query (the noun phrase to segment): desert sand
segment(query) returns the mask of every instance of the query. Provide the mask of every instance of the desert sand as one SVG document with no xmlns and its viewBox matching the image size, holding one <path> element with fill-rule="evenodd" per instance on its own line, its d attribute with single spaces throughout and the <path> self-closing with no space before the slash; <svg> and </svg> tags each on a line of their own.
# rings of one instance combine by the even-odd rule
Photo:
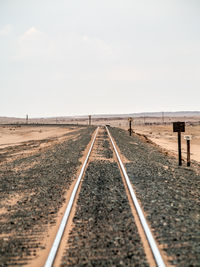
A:
<svg viewBox="0 0 200 267">
<path fill-rule="evenodd" d="M 81 128 L 76 126 L 75 127 L 71 126 L 66 127 L 56 126 L 34 126 L 28 125 L 30 126 L 22 125 L 23 126 L 17 125 L 10 125 L 5 126 L 0 126 L 0 165 L 5 161 L 11 161 L 18 158 L 22 158 L 28 155 L 36 153 L 42 149 L 46 149 L 51 146 L 65 139 L 70 138 L 76 138 L 76 135 L 73 135 L 74 132 Z"/>
<path fill-rule="evenodd" d="M 178 117 L 176 118 L 165 118 L 165 123 L 162 124 L 162 118 L 137 118 L 133 119 L 132 128 L 135 133 L 143 134 L 149 138 L 153 142 L 157 145 L 166 150 L 170 152 L 173 156 L 177 157 L 178 150 L 177 137 L 177 133 L 173 133 L 173 121 L 186 121 L 185 133 L 182 133 L 182 156 L 185 160 L 187 157 L 187 151 L 186 140 L 184 139 L 184 135 L 192 135 L 191 146 L 191 160 L 194 160 L 200 162 L 200 117 Z M 129 126 L 129 122 L 128 122 L 127 118 L 120 119 L 92 120 L 92 124 L 96 125 L 98 124 L 105 125 L 107 124 L 111 126 L 117 127 L 128 130 Z"/>
<path fill-rule="evenodd" d="M 25 142 L 33 140 L 40 140 L 54 137 L 58 137 L 73 130 L 73 127 L 72 129 L 61 127 L 46 127 L 22 126 L 1 126 L 0 129 L 0 148 L 2 148 L 8 146 L 16 145 L 22 142 Z"/>
<path fill-rule="evenodd" d="M 177 155 L 178 146 L 177 141 L 177 133 L 174 133 L 172 129 L 172 125 L 161 125 L 155 126 L 157 125 L 149 126 L 140 126 L 138 125 L 134 127 L 134 131 L 137 133 L 143 134 L 145 135 L 152 141 L 163 148 L 170 151 L 171 152 L 175 155 Z M 185 133 L 182 133 L 181 143 L 182 147 L 182 155 L 186 160 L 187 154 L 187 146 L 186 141 L 184 138 L 185 135 L 190 135 L 192 136 L 191 145 L 191 159 L 200 162 L 200 127 L 199 125 L 197 126 L 186 126 L 186 129 Z"/>
<path fill-rule="evenodd" d="M 173 133 L 173 121 L 186 121 L 186 132 L 182 134 L 182 155 L 185 160 L 187 156 L 186 153 L 187 149 L 186 144 L 186 140 L 184 140 L 184 135 L 192 135 L 191 146 L 191 160 L 194 160 L 200 162 L 200 117 L 177 117 L 169 118 L 165 117 L 164 124 L 161 117 L 154 118 L 148 117 L 145 118 L 141 117 L 139 118 L 134 118 L 132 125 L 133 130 L 137 133 L 146 135 L 150 140 L 160 147 L 165 149 L 175 156 L 177 157 L 177 152 L 178 148 L 177 141 L 177 133 Z M 57 137 L 61 136 L 68 131 L 64 127 L 59 127 L 59 121 L 57 121 L 58 127 L 27 126 L 25 125 L 20 127 L 18 126 L 0 126 L 0 148 L 13 145 L 32 140 L 40 140 L 53 137 Z M 129 124 L 127 118 L 92 118 L 92 125 L 109 125 L 115 127 L 123 128 L 128 130 Z M 88 119 L 71 119 L 73 120 L 61 121 L 61 123 L 73 124 L 78 125 L 89 125 Z M 45 123 L 56 123 L 53 121 L 45 121 Z M 71 126 L 70 131 L 73 130 Z"/>
</svg>

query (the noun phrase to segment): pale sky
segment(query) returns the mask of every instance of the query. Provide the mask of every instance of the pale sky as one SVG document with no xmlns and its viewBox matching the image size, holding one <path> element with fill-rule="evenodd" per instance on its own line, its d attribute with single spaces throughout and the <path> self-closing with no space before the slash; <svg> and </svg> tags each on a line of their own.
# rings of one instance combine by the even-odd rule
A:
<svg viewBox="0 0 200 267">
<path fill-rule="evenodd" d="M 200 0 L 55 0 L 0 0 L 0 116 L 6 116 L 25 117 L 26 113 L 31 117 L 59 116 L 76 115 L 165 111 L 200 110 Z"/>
</svg>

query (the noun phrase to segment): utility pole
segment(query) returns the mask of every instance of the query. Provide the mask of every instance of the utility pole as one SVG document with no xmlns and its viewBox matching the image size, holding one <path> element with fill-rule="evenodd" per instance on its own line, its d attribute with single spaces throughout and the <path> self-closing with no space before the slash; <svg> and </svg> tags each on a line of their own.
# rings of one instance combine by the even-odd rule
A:
<svg viewBox="0 0 200 267">
<path fill-rule="evenodd" d="M 91 125 L 91 115 L 89 115 L 89 125 Z"/>
<path fill-rule="evenodd" d="M 132 123 L 133 119 L 130 117 L 128 118 L 129 124 L 129 129 L 128 129 L 130 137 L 132 134 Z"/>
</svg>

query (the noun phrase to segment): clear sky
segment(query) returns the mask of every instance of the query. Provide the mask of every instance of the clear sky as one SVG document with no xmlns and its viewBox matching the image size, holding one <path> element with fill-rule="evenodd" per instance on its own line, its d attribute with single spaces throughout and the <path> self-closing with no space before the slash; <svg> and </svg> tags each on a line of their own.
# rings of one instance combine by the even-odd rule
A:
<svg viewBox="0 0 200 267">
<path fill-rule="evenodd" d="M 0 116 L 12 116 L 25 117 L 26 113 L 31 117 L 59 116 L 92 114 L 124 113 L 162 111 L 200 110 L 200 0 L 70 0 L 0 0 Z"/>
</svg>

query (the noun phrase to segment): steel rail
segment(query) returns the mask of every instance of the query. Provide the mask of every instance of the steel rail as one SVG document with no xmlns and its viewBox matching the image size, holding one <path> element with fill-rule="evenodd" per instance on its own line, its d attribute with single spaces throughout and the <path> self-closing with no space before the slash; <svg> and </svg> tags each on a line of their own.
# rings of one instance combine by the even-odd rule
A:
<svg viewBox="0 0 200 267">
<path fill-rule="evenodd" d="M 106 128 L 106 129 L 110 138 L 111 142 L 115 152 L 122 171 L 124 176 L 133 202 L 140 220 L 141 224 L 143 228 L 150 247 L 156 263 L 158 267 L 164 267 L 166 266 L 163 260 L 159 250 L 154 239 L 150 229 L 148 225 L 142 210 L 137 199 L 132 186 L 129 178 L 126 171 L 124 166 L 121 160 L 118 152 L 112 138 L 110 133 L 107 127 Z"/>
<path fill-rule="evenodd" d="M 69 201 L 68 205 L 66 209 L 60 225 L 53 244 L 49 253 L 46 261 L 44 267 L 51 267 L 53 264 L 59 247 L 64 231 L 69 217 L 70 213 L 79 185 L 85 169 L 87 163 L 94 144 L 98 132 L 99 126 L 97 129 L 91 145 L 88 153 L 80 172 L 79 176 L 75 185 Z"/>
</svg>

